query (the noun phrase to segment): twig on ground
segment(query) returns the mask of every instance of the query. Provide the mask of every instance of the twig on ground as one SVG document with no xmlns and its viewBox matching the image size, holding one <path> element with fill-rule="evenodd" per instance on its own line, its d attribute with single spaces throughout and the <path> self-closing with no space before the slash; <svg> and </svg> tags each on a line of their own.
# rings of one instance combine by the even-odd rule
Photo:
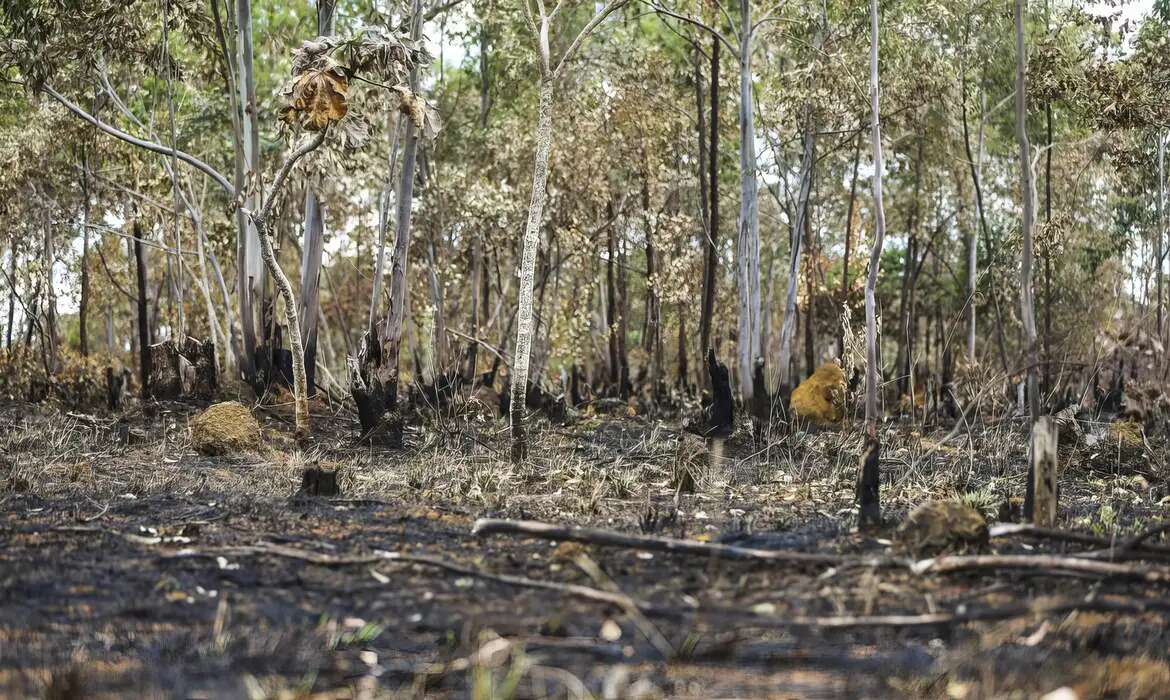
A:
<svg viewBox="0 0 1170 700">
<path fill-rule="evenodd" d="M 1040 601 L 1030 604 L 968 611 L 961 605 L 956 611 L 921 614 L 810 616 L 785 617 L 742 610 L 685 608 L 655 605 L 627 595 L 584 586 L 488 572 L 429 556 L 380 551 L 369 555 L 335 556 L 283 546 L 264 544 L 251 546 L 225 547 L 203 550 L 187 549 L 162 556 L 168 558 L 267 555 L 289 558 L 318 565 L 331 566 L 400 562 L 437 568 L 458 574 L 518 587 L 545 590 L 627 609 L 633 605 L 643 614 L 684 620 L 692 616 L 711 625 L 732 625 L 770 629 L 843 629 L 883 627 L 921 627 L 1001 620 L 1034 615 L 1055 615 L 1078 611 L 1139 614 L 1149 613 L 1170 614 L 1170 603 L 1152 599 L 1105 600 L 1095 595 L 1082 600 Z M 1132 569 L 1123 565 L 1072 559 L 1076 563 L 1095 567 L 1106 566 Z M 980 557 L 951 557 L 927 562 L 980 559 Z M 983 559 L 1004 559 L 1008 557 L 983 557 Z M 1037 559 L 1041 557 L 1020 557 L 1020 559 Z"/>
<path fill-rule="evenodd" d="M 1170 584 L 1170 569 L 1147 567 L 1068 556 L 1052 555 L 974 555 L 970 556 L 946 556 L 914 562 L 910 568 L 915 574 L 951 573 L 965 571 L 1018 569 L 1062 574 L 1071 572 L 1095 575 L 1101 577 L 1139 580 L 1149 583 Z"/>
<path fill-rule="evenodd" d="M 778 562 L 825 566 L 837 566 L 845 564 L 859 564 L 877 567 L 898 565 L 896 560 L 884 557 L 866 558 L 844 555 L 747 548 L 738 546 L 654 536 L 625 534 L 613 531 L 572 526 L 566 527 L 534 521 L 494 519 L 478 519 L 473 527 L 472 534 L 481 536 L 493 534 L 520 534 L 543 539 L 578 542 L 603 546 L 631 548 L 649 551 L 658 551 L 720 559 L 747 561 Z"/>
</svg>

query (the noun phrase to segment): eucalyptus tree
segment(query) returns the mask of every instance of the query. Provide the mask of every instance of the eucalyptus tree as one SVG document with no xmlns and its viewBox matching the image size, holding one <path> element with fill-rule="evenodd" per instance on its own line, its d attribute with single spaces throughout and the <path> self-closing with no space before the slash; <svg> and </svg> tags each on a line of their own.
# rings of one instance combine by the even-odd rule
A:
<svg viewBox="0 0 1170 700">
<path fill-rule="evenodd" d="M 880 524 L 880 443 L 877 435 L 879 378 L 878 353 L 878 337 L 875 294 L 885 233 L 885 218 L 882 186 L 883 166 L 883 153 L 881 139 L 879 51 L 880 38 L 878 0 L 870 0 L 870 88 L 871 136 L 873 160 L 874 235 L 865 290 L 866 354 L 865 398 L 866 448 L 858 480 L 857 497 L 860 508 L 860 526 L 876 526 Z"/>
<path fill-rule="evenodd" d="M 740 396 L 745 404 L 752 402 L 758 392 L 754 385 L 756 362 L 762 360 L 762 339 L 758 181 L 758 165 L 755 141 L 755 115 L 752 70 L 753 39 L 757 30 L 778 8 L 774 8 L 753 23 L 750 0 L 740 0 L 738 26 L 734 27 L 731 17 L 719 6 L 724 20 L 736 30 L 732 41 L 715 25 L 666 7 L 653 0 L 649 0 L 650 6 L 662 16 L 676 19 L 695 26 L 711 35 L 714 46 L 723 45 L 736 59 L 739 66 L 739 90 L 738 113 L 739 137 L 740 199 L 736 245 L 738 308 L 737 358 Z M 712 185 L 709 204 L 715 212 L 717 194 Z M 713 93 L 712 134 L 717 127 Z M 714 213 L 708 235 L 714 235 Z M 713 145 L 711 163 L 715 163 L 717 154 Z M 705 294 L 713 294 L 714 288 L 712 284 Z M 709 275 L 713 275 L 715 266 L 711 263 Z M 713 57 L 713 77 L 717 65 Z M 713 48 L 712 57 L 717 56 L 717 49 Z M 766 392 L 766 387 L 759 387 L 759 392 Z M 767 402 L 753 402 L 759 407 Z"/>
<path fill-rule="evenodd" d="M 1029 411 L 1029 426 L 1034 426 L 1040 414 L 1040 400 L 1037 374 L 1038 358 L 1036 325 L 1033 294 L 1033 234 L 1035 198 L 1030 148 L 1027 130 L 1027 58 L 1025 32 L 1027 0 L 1014 0 L 1016 64 L 1015 81 L 1015 127 L 1019 155 L 1021 212 L 1020 304 L 1025 346 L 1026 388 Z M 1024 508 L 1026 517 L 1031 518 L 1034 498 L 1033 466 L 1030 458 Z"/>
<path fill-rule="evenodd" d="M 531 0 L 524 0 L 525 21 L 536 42 L 539 83 L 538 121 L 531 196 L 523 239 L 517 320 L 516 345 L 510 380 L 511 386 L 510 419 L 513 461 L 521 461 L 528 451 L 524 426 L 533 330 L 533 296 L 535 267 L 540 231 L 547 194 L 546 186 L 553 133 L 552 111 L 555 84 L 567 69 L 567 65 L 586 37 L 627 0 L 609 0 L 595 12 L 557 60 L 552 56 L 550 42 L 553 21 L 562 9 L 564 0 L 560 0 L 549 10 L 543 0 L 537 0 L 534 8 Z"/>
</svg>

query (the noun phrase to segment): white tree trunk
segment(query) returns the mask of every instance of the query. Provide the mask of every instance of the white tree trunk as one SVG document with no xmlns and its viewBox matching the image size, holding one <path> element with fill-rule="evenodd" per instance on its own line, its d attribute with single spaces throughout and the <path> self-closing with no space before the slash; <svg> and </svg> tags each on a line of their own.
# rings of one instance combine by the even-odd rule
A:
<svg viewBox="0 0 1170 700">
<path fill-rule="evenodd" d="M 753 398 L 753 371 L 755 359 L 761 356 L 760 317 L 760 245 L 759 241 L 757 167 L 754 133 L 754 111 L 751 72 L 751 33 L 750 0 L 740 0 L 740 101 L 739 110 L 741 202 L 738 225 L 737 246 L 737 261 L 739 308 L 738 339 L 739 383 L 741 398 L 746 406 Z"/>
<path fill-rule="evenodd" d="M 1165 225 L 1165 166 L 1166 134 L 1157 134 L 1157 176 L 1158 180 L 1156 249 L 1157 267 L 1157 331 L 1159 340 L 1164 342 L 1164 295 L 1163 291 L 1164 269 L 1164 251 L 1166 230 Z"/>
<path fill-rule="evenodd" d="M 865 413 L 867 432 L 870 438 L 875 438 L 878 415 L 878 382 L 879 376 L 875 294 L 886 227 L 882 191 L 883 159 L 880 124 L 879 53 L 879 24 L 877 0 L 871 0 L 870 95 L 872 144 L 873 154 L 874 237 L 865 292 L 866 340 L 866 374 Z"/>
<path fill-rule="evenodd" d="M 810 114 L 810 110 L 806 107 L 805 114 L 804 144 L 800 172 L 800 187 L 791 230 L 790 251 L 790 262 L 784 313 L 781 329 L 779 349 L 779 385 L 787 390 L 792 390 L 791 362 L 796 320 L 798 286 L 804 227 L 811 187 L 812 171 L 815 153 L 815 136 Z"/>
<path fill-rule="evenodd" d="M 510 419 L 512 434 L 512 460 L 521 460 L 526 453 L 527 447 L 524 426 L 524 417 L 533 329 L 533 298 L 535 263 L 540 241 L 540 229 L 546 198 L 546 186 L 552 134 L 553 80 L 551 75 L 542 75 L 540 86 L 537 137 L 532 192 L 524 238 L 520 277 L 516 343 L 510 380 L 511 386 Z"/>
<path fill-rule="evenodd" d="M 1021 225 L 1022 245 L 1020 271 L 1021 319 L 1024 330 L 1027 353 L 1027 387 L 1030 418 L 1032 424 L 1039 416 L 1040 406 L 1037 382 L 1037 332 L 1034 309 L 1033 280 L 1032 268 L 1033 260 L 1033 227 L 1035 215 L 1034 182 L 1030 156 L 1030 147 L 1027 132 L 1027 100 L 1026 69 L 1027 59 L 1024 28 L 1027 0 L 1015 0 L 1015 36 L 1017 56 L 1015 109 L 1017 138 L 1021 171 L 1021 189 L 1022 211 Z"/>
</svg>

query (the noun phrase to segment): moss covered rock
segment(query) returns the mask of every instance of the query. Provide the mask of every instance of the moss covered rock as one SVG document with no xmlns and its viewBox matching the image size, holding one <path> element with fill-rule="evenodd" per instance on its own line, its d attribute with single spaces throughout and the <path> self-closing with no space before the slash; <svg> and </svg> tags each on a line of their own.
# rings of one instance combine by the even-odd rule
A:
<svg viewBox="0 0 1170 700">
<path fill-rule="evenodd" d="M 845 414 L 846 378 L 840 366 L 834 361 L 830 361 L 818 368 L 814 374 L 800 384 L 791 395 L 790 407 L 795 415 L 819 425 L 833 425 L 841 422 Z"/>
<path fill-rule="evenodd" d="M 258 423 L 247 408 L 238 402 L 230 401 L 213 405 L 190 421 L 192 447 L 204 455 L 225 455 L 245 451 L 257 450 L 260 446 L 260 429 Z"/>
</svg>

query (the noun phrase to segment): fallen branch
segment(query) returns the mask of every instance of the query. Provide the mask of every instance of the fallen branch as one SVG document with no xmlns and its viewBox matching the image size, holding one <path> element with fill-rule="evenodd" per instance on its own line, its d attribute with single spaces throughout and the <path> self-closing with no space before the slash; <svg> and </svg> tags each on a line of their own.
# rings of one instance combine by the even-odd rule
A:
<svg viewBox="0 0 1170 700">
<path fill-rule="evenodd" d="M 1077 531 L 1040 527 L 1029 524 L 997 523 L 990 526 L 990 538 L 1004 538 L 1017 536 L 1071 542 L 1108 548 L 1120 552 L 1131 551 L 1135 552 L 1142 551 L 1170 555 L 1170 546 L 1154 544 L 1146 544 L 1145 541 L 1159 532 L 1170 527 L 1170 522 L 1142 533 L 1127 541 L 1119 543 L 1115 538 L 1107 538 Z"/>
<path fill-rule="evenodd" d="M 495 519 L 478 519 L 473 527 L 472 534 L 481 536 L 493 534 L 521 534 L 548 540 L 569 541 L 604 546 L 630 548 L 648 551 L 657 551 L 730 560 L 792 563 L 825 566 L 839 566 L 845 564 L 857 564 L 877 567 L 896 565 L 896 561 L 889 558 L 865 558 L 844 555 L 760 549 L 663 537 L 627 534 L 606 530 L 573 526 L 565 527 L 534 521 Z"/>
<path fill-rule="evenodd" d="M 1087 574 L 1108 578 L 1134 579 L 1150 583 L 1170 584 L 1170 569 L 1149 567 L 1068 556 L 1050 555 L 975 555 L 971 556 L 946 556 L 918 561 L 911 565 L 911 570 L 919 575 L 979 570 L 1002 570 L 1006 569 L 1038 571 L 1052 574 L 1069 573 Z"/>
<path fill-rule="evenodd" d="M 696 617 L 707 623 L 770 629 L 842 629 L 885 627 L 923 627 L 1003 620 L 1020 617 L 1064 614 L 1075 611 L 1088 611 L 1123 614 L 1170 613 L 1170 603 L 1146 599 L 1109 600 L 1094 597 L 1081 600 L 1040 601 L 1036 603 L 969 611 L 961 605 L 955 613 L 900 614 L 859 616 L 803 616 L 785 617 L 742 610 L 685 608 L 655 605 L 624 594 L 585 586 L 504 574 L 495 574 L 430 556 L 381 551 L 369 555 L 335 556 L 280 545 L 262 544 L 258 545 L 181 550 L 162 556 L 167 559 L 197 557 L 267 555 L 293 559 L 321 566 L 337 566 L 401 562 L 436 568 L 462 575 L 517 587 L 552 591 L 564 595 L 615 606 L 627 610 L 632 607 L 644 614 L 680 620 Z M 977 557 L 951 557 L 933 561 L 981 558 Z M 1071 560 L 1085 565 L 1102 563 Z M 986 559 L 1003 559 L 1008 557 L 982 557 Z"/>
</svg>

